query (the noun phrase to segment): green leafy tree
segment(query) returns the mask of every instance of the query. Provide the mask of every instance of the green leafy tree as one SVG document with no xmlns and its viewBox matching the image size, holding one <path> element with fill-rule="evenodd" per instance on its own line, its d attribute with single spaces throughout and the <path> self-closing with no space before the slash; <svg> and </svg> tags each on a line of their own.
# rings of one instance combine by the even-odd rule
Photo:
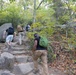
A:
<svg viewBox="0 0 76 75">
<path fill-rule="evenodd" d="M 15 0 L 8 0 L 11 2 L 9 3 L 15 2 Z"/>
<path fill-rule="evenodd" d="M 17 6 L 16 7 L 16 3 L 11 3 L 11 4 L 7 6 L 6 11 L 8 12 L 7 17 L 8 21 L 12 23 L 14 26 L 20 22 L 20 18 L 22 13 L 21 12 L 21 7 Z"/>
<path fill-rule="evenodd" d="M 55 20 L 53 16 L 54 12 L 54 10 L 52 9 L 45 9 L 43 8 L 36 11 L 36 23 L 33 24 L 32 27 L 34 31 L 40 31 L 40 34 L 43 34 L 47 36 L 52 34 L 54 30 L 53 31 L 53 26 L 54 26 L 56 21 Z"/>
<path fill-rule="evenodd" d="M 0 10 L 2 10 L 4 5 L 4 1 L 2 0 L 0 0 Z"/>
</svg>

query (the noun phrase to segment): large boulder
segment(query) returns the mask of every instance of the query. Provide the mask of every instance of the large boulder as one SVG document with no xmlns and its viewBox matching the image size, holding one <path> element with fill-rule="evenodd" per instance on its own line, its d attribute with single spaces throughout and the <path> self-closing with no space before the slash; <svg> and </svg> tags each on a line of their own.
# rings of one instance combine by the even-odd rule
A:
<svg viewBox="0 0 76 75">
<path fill-rule="evenodd" d="M 5 65 L 5 59 L 2 57 L 0 57 L 0 69 L 4 69 Z"/>
<path fill-rule="evenodd" d="M 16 75 L 12 73 L 8 70 L 1 70 L 0 73 L 0 75 Z"/>
<path fill-rule="evenodd" d="M 12 23 L 6 23 L 0 26 L 0 42 L 4 42 L 3 36 L 3 32 L 10 27 L 12 27 Z"/>
<path fill-rule="evenodd" d="M 1 57 L 5 59 L 5 67 L 4 65 L 5 69 L 7 69 L 11 71 L 12 70 L 14 66 L 15 60 L 14 56 L 10 53 L 6 52 L 3 52 L 1 55 Z"/>
<path fill-rule="evenodd" d="M 31 62 L 32 63 L 27 63 L 15 64 L 14 66 L 13 73 L 17 75 L 26 75 L 32 71 L 33 71 L 34 67 L 33 63 Z"/>
</svg>

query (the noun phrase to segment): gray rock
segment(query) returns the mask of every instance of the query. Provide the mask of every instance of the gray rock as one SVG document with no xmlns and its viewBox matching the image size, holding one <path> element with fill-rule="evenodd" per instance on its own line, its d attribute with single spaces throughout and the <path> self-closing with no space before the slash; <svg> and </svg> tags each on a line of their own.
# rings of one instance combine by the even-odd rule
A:
<svg viewBox="0 0 76 75">
<path fill-rule="evenodd" d="M 34 68 L 34 67 L 33 63 L 25 63 L 27 64 L 21 63 L 23 64 L 19 64 L 14 66 L 14 71 L 13 69 L 14 74 L 19 75 L 25 75 L 32 71 Z"/>
<path fill-rule="evenodd" d="M 27 60 L 27 62 L 33 62 L 33 57 L 31 56 L 29 56 Z"/>
<path fill-rule="evenodd" d="M 11 53 L 5 52 L 4 51 L 1 55 L 1 57 L 5 57 L 9 59 L 14 59 L 14 57 Z"/>
<path fill-rule="evenodd" d="M 1 54 L 1 57 L 5 58 L 5 68 L 11 70 L 12 70 L 14 66 L 14 62 L 15 60 L 13 55 L 7 52 L 5 52 Z"/>
<path fill-rule="evenodd" d="M 0 57 L 0 69 L 3 69 L 5 64 L 5 59 L 2 57 Z"/>
<path fill-rule="evenodd" d="M 4 48 L 2 52 L 8 52 L 8 48 L 5 48 L 5 50 Z"/>
<path fill-rule="evenodd" d="M 12 27 L 12 23 L 6 23 L 1 26 L 0 27 L 0 41 L 1 43 L 4 39 L 3 38 L 3 32 L 10 27 Z"/>
<path fill-rule="evenodd" d="M 1 75 L 3 71 L 1 69 L 0 71 L 0 75 Z"/>
<path fill-rule="evenodd" d="M 29 57 L 30 56 L 21 55 L 19 56 L 14 57 L 16 58 L 16 62 L 21 63 L 26 63 Z"/>
<path fill-rule="evenodd" d="M 10 73 L 10 75 L 14 75 L 16 74 Z"/>
<path fill-rule="evenodd" d="M 12 73 L 8 70 L 4 70 L 0 72 L 2 73 L 0 75 L 16 75 Z"/>
<path fill-rule="evenodd" d="M 10 71 L 3 71 L 1 75 L 10 75 Z"/>
<path fill-rule="evenodd" d="M 17 55 L 21 54 L 25 54 L 25 51 L 12 51 L 12 54 Z"/>
<path fill-rule="evenodd" d="M 43 75 L 38 73 L 35 74 L 32 72 L 26 75 Z"/>
<path fill-rule="evenodd" d="M 19 46 L 20 47 L 12 47 L 13 51 L 20 51 L 24 50 L 24 48 Z"/>
</svg>

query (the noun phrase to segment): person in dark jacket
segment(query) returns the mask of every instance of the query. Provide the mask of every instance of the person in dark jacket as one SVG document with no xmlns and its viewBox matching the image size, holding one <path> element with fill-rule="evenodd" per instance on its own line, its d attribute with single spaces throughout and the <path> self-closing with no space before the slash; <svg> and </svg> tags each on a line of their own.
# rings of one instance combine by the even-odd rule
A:
<svg viewBox="0 0 76 75">
<path fill-rule="evenodd" d="M 13 40 L 14 34 L 14 28 L 13 27 L 9 27 L 8 30 L 7 28 L 5 32 L 4 30 L 3 39 L 7 33 L 6 40 L 5 42 L 8 47 L 11 46 Z"/>
<path fill-rule="evenodd" d="M 45 48 L 39 45 L 40 37 L 36 32 L 34 35 L 34 41 L 33 50 L 32 50 L 34 57 L 33 55 L 34 63 L 34 73 L 38 73 L 39 72 L 38 65 L 38 58 L 40 58 L 42 62 L 43 71 L 42 75 L 49 75 L 48 72 L 47 57 L 47 48 Z"/>
</svg>

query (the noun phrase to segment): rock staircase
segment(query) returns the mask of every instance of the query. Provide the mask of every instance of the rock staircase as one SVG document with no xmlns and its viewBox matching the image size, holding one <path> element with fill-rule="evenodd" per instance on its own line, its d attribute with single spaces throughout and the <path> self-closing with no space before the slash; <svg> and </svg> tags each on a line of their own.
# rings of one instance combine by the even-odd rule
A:
<svg viewBox="0 0 76 75">
<path fill-rule="evenodd" d="M 33 66 L 33 62 L 30 51 L 27 50 L 29 49 L 27 49 L 23 46 L 16 46 L 18 47 L 13 47 L 13 49 L 12 53 L 15 57 L 15 62 L 13 72 L 15 75 L 27 75 L 32 71 L 34 67 Z"/>
<path fill-rule="evenodd" d="M 41 74 L 42 70 L 41 66 L 39 64 L 40 73 L 36 74 L 33 73 L 34 66 L 33 61 L 32 54 L 31 50 L 28 50 L 29 46 L 28 48 L 28 44 L 24 45 L 16 45 L 13 47 L 12 47 L 10 52 L 9 52 L 3 48 L 4 46 L 4 44 L 0 44 L 0 56 L 1 54 L 0 59 L 0 75 L 43 75 Z M 66 75 L 60 72 L 60 74 L 58 74 L 56 73 L 59 71 L 56 70 L 57 72 L 55 72 L 56 71 L 51 69 L 51 71 L 49 67 L 49 71 L 50 75 Z"/>
<path fill-rule="evenodd" d="M 0 66 L 0 75 L 41 75 L 39 74 L 34 74 L 33 71 L 34 67 L 33 62 L 32 53 L 29 49 L 28 51 L 28 46 L 26 45 L 16 45 L 12 47 L 10 51 L 7 51 L 9 50 L 2 48 L 5 47 L 1 44 L 0 45 L 1 50 L 0 48 L 0 50 L 1 54 L 0 52 L 1 56 L 0 58 L 2 62 L 3 60 L 5 61 L 0 63 L 2 65 L 4 65 L 6 63 L 5 59 L 10 62 L 6 62 L 9 63 L 4 66 Z M 3 67 L 5 68 L 2 68 Z M 7 67 L 9 68 L 6 68 Z"/>
</svg>

